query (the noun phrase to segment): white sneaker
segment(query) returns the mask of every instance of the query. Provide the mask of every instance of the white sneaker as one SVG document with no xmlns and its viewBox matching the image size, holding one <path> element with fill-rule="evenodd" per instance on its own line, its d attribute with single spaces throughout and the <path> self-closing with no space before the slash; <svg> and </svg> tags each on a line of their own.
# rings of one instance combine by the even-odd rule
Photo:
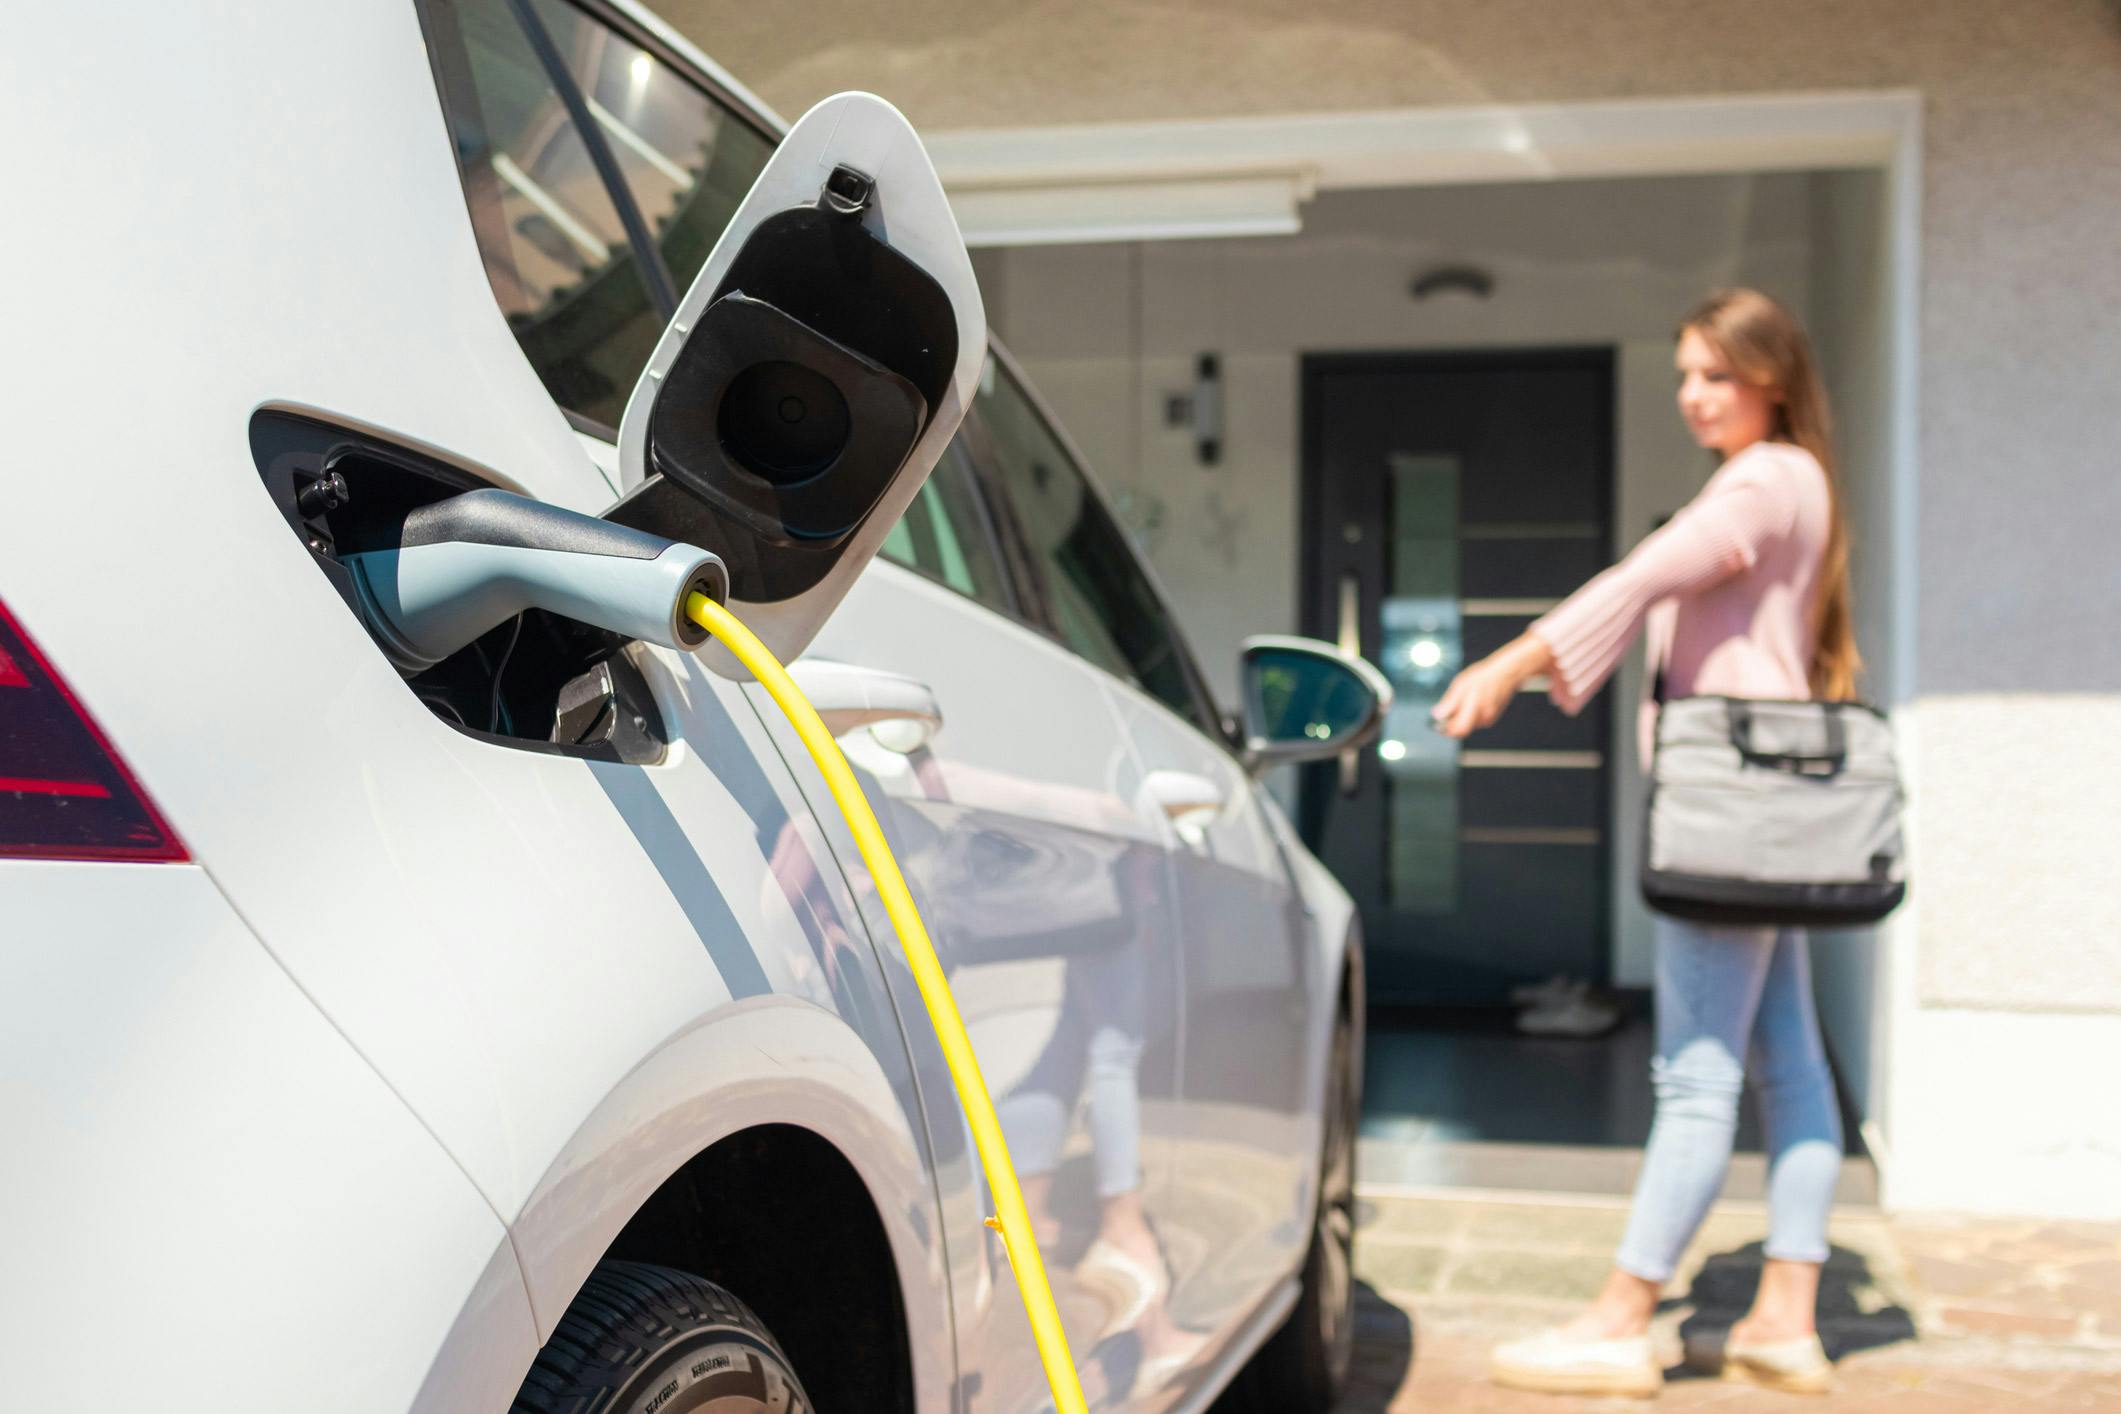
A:
<svg viewBox="0 0 2121 1414">
<path fill-rule="evenodd" d="M 1661 1393 L 1664 1375 L 1647 1336 L 1594 1340 L 1564 1336 L 1558 1329 L 1499 1345 L 1491 1356 L 1490 1380 L 1499 1386 L 1548 1393 L 1649 1398 Z"/>
<path fill-rule="evenodd" d="M 1517 1029 L 1524 1034 L 1539 1036 L 1595 1037 L 1612 1030 L 1621 1021 L 1621 1011 L 1615 1003 L 1592 994 L 1587 982 L 1575 982 L 1566 991 L 1557 994 L 1521 1013 L 1516 1021 Z"/>
<path fill-rule="evenodd" d="M 1727 1381 L 1751 1384 L 1787 1393 L 1823 1395 L 1832 1392 L 1832 1365 L 1817 1334 L 1774 1342 L 1731 1342 L 1727 1332 L 1721 1331 L 1688 1337 L 1685 1342 L 1685 1361 L 1689 1367 L 1709 1373 L 1719 1373 Z"/>
<path fill-rule="evenodd" d="M 1523 1007 L 1539 1006 L 1552 998 L 1564 997 L 1572 988 L 1582 985 L 1572 981 L 1567 975 L 1556 973 L 1539 982 L 1519 985 L 1510 989 L 1509 997 L 1512 1004 Z"/>
<path fill-rule="evenodd" d="M 1077 1278 L 1107 1299 L 1107 1317 L 1097 1340 L 1137 1325 L 1152 1304 L 1161 1303 L 1170 1290 L 1169 1277 L 1161 1261 L 1150 1267 L 1103 1238 L 1094 1239 L 1075 1268 Z"/>
</svg>

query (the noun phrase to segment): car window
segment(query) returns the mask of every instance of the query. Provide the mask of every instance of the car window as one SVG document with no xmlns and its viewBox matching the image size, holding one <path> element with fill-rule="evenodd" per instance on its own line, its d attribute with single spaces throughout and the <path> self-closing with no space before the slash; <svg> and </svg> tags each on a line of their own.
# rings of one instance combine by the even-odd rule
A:
<svg viewBox="0 0 2121 1414">
<path fill-rule="evenodd" d="M 1007 367 L 990 356 L 976 406 L 992 449 L 996 475 L 1041 573 L 1053 629 L 1076 653 L 1150 693 L 1203 731 L 1215 734 L 1176 631 L 1123 536 L 1095 496 L 1082 469 L 1073 460 Z"/>
<path fill-rule="evenodd" d="M 923 573 L 988 606 L 1004 612 L 1013 611 L 1005 575 L 998 564 L 960 443 L 953 443 L 879 549 L 885 558 Z"/>
<path fill-rule="evenodd" d="M 607 425 L 616 425 L 628 394 L 665 323 L 629 246 L 623 223 L 576 126 L 505 0 L 453 0 L 437 5 L 437 67 L 479 247 L 494 295 L 540 378 L 559 405 Z"/>
<path fill-rule="evenodd" d="M 601 148 L 609 153 L 658 250 L 644 271 L 586 141 L 508 0 L 430 0 L 430 41 L 480 251 L 496 298 L 536 372 L 562 408 L 613 429 L 671 310 L 657 290 L 683 292 L 770 155 L 771 143 L 649 52 L 560 0 L 529 0 L 529 13 L 577 87 Z"/>
<path fill-rule="evenodd" d="M 773 143 L 641 46 L 558 0 L 529 0 L 564 59 L 640 213 L 650 229 L 680 297 L 705 263 L 711 250 L 771 156 Z"/>
</svg>

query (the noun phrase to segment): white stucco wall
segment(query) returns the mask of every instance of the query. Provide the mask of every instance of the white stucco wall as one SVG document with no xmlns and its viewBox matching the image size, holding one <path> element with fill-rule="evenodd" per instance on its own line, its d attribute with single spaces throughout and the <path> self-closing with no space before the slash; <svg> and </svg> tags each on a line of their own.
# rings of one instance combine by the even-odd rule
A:
<svg viewBox="0 0 2121 1414">
<path fill-rule="evenodd" d="M 2121 934 L 2109 864 L 2093 855 L 2112 855 L 2112 830 L 2070 840 L 2070 823 L 2095 818 L 2121 790 L 2121 752 L 2107 729 L 2121 703 L 2048 696 L 1997 700 L 1929 698 L 1899 715 L 1900 746 L 1916 788 L 1911 844 L 1925 880 L 1882 938 L 1872 1083 L 1882 1199 L 1888 1207 L 2112 1220 L 2121 1215 L 2121 1107 L 2110 1098 L 2110 1079 L 2121 1065 L 2121 1015 L 2099 1005 L 2097 983 Z M 2008 991 L 1983 988 L 1969 1004 L 1941 999 L 1924 969 L 1938 965 L 1931 939 L 1941 926 L 1964 923 L 1983 931 L 2000 960 L 2025 953 L 2026 925 L 2055 929 L 2038 956 L 2073 953 L 2088 987 L 2080 1007 L 1997 1005 Z M 2014 900 L 2012 878 L 1993 858 L 2010 850 L 1993 834 L 1981 860 L 1965 849 L 1980 834 L 1967 821 L 1986 822 L 1991 832 L 2028 834 L 2061 853 L 2056 868 L 2078 882 L 2067 896 Z M 2065 774 L 2045 761 L 2024 770 L 2039 744 L 2102 738 L 2109 744 Z M 1998 771 L 1978 774 L 1937 768 L 1937 757 L 1994 751 L 2000 736 L 2024 744 L 2003 749 Z M 1944 913 L 1971 902 L 1978 908 L 1971 920 Z M 2037 799 L 2066 789 L 2073 800 Z M 2019 782 L 1993 797 L 1995 781 Z"/>
</svg>

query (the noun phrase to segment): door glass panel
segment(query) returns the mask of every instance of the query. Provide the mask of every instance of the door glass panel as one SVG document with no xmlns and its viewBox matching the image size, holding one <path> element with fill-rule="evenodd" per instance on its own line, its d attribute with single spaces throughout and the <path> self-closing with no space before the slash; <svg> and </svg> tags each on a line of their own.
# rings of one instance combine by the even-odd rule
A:
<svg viewBox="0 0 2121 1414">
<path fill-rule="evenodd" d="M 1429 726 L 1429 711 L 1461 664 L 1458 529 L 1461 465 L 1457 456 L 1394 453 L 1388 457 L 1388 591 L 1380 606 L 1382 626 L 1380 665 L 1395 689 L 1395 699 L 1377 748 L 1387 790 L 1387 893 L 1393 907 L 1415 912 L 1451 913 L 1458 907 L 1458 744 Z"/>
</svg>

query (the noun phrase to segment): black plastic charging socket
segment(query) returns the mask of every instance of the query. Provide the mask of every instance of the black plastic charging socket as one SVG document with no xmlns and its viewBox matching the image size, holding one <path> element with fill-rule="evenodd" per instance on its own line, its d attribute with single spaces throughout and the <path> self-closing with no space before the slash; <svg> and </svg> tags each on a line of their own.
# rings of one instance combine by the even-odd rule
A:
<svg viewBox="0 0 2121 1414">
<path fill-rule="evenodd" d="M 595 626 L 534 609 L 496 628 L 430 669 L 403 677 L 409 689 L 439 719 L 468 734 L 516 748 L 652 765 L 667 756 L 667 732 L 647 681 L 627 651 L 628 639 Z M 455 466 L 360 432 L 290 413 L 263 410 L 253 417 L 249 436 L 260 476 L 275 505 L 357 621 L 367 626 L 343 556 L 392 546 L 411 511 L 493 483 Z"/>
</svg>

